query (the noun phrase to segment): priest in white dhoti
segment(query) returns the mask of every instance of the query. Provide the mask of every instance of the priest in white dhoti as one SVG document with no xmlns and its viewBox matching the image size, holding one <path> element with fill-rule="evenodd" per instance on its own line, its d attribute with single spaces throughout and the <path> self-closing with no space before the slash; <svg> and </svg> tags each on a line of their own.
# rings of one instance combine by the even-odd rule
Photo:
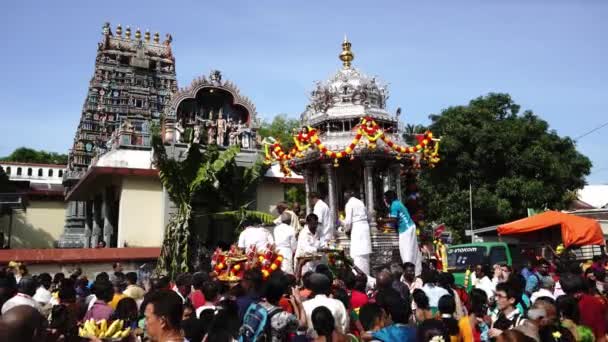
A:
<svg viewBox="0 0 608 342">
<path fill-rule="evenodd" d="M 382 221 L 391 223 L 397 229 L 399 236 L 399 249 L 401 258 L 403 263 L 411 263 L 415 265 L 415 274 L 418 275 L 421 273 L 421 269 L 422 255 L 418 244 L 416 232 L 416 226 L 411 217 L 407 209 L 400 200 L 399 200 L 395 191 L 390 190 L 384 193 L 384 199 L 385 203 L 389 208 L 389 218 Z"/>
<path fill-rule="evenodd" d="M 297 235 L 301 229 L 302 228 L 299 221 L 299 218 L 296 213 L 289 209 L 289 206 L 284 202 L 279 202 L 276 207 L 277 211 L 279 215 L 274 221 L 275 224 L 278 225 L 282 223 L 282 221 L 281 217 L 283 213 L 288 213 L 291 217 L 291 222 L 289 225 L 293 228 L 296 235 L 297 237 Z"/>
<path fill-rule="evenodd" d="M 265 250 L 269 244 L 273 244 L 274 240 L 272 234 L 265 227 L 253 225 L 249 225 L 240 233 L 237 246 L 245 251 L 255 245 L 257 251 L 261 251 Z"/>
<path fill-rule="evenodd" d="M 276 226 L 273 232 L 276 249 L 279 254 L 283 256 L 283 260 L 281 264 L 281 269 L 288 274 L 294 274 L 294 260 L 293 256 L 297 246 L 296 234 L 294 229 L 291 225 L 292 217 L 286 210 L 280 216 L 281 223 Z"/>
<path fill-rule="evenodd" d="M 311 192 L 309 196 L 311 203 L 313 206 L 313 213 L 317 216 L 318 220 L 318 234 L 321 246 L 327 246 L 329 241 L 333 240 L 335 235 L 334 224 L 331 219 L 330 210 L 329 206 L 322 200 L 320 195 L 315 192 Z"/>
<path fill-rule="evenodd" d="M 344 197 L 347 201 L 345 207 L 345 217 L 342 223 L 347 234 L 350 234 L 350 256 L 357 267 L 369 276 L 370 272 L 370 255 L 372 252 L 370 230 L 367 213 L 367 209 L 362 201 L 355 197 L 354 192 L 349 190 L 345 192 Z"/>
<path fill-rule="evenodd" d="M 316 253 L 321 246 L 317 230 L 318 224 L 318 218 L 313 212 L 306 217 L 306 223 L 304 227 L 301 231 L 298 237 L 295 255 L 296 259 Z M 308 271 L 313 271 L 318 263 L 318 261 L 308 261 L 302 265 L 301 272 L 295 276 L 306 273 Z"/>
</svg>

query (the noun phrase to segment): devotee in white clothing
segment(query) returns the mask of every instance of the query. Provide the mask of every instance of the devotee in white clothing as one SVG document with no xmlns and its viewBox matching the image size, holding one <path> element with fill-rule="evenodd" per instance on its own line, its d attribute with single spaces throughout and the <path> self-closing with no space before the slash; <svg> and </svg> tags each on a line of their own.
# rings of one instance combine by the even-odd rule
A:
<svg viewBox="0 0 608 342">
<path fill-rule="evenodd" d="M 21 280 L 18 285 L 18 293 L 4 303 L 0 311 L 3 315 L 8 311 L 14 307 L 22 305 L 27 305 L 40 310 L 40 306 L 32 297 L 34 296 L 37 289 L 37 282 L 30 276 L 23 276 Z"/>
<path fill-rule="evenodd" d="M 543 277 L 540 282 L 540 287 L 538 291 L 532 293 L 531 297 L 530 298 L 531 303 L 533 303 L 539 298 L 544 297 L 548 297 L 553 299 L 557 299 L 554 295 L 555 285 L 555 281 L 549 276 L 547 277 Z"/>
<path fill-rule="evenodd" d="M 475 288 L 483 290 L 486 294 L 488 298 L 494 298 L 495 293 L 496 289 L 496 285 L 490 279 L 487 274 L 489 273 L 487 266 L 481 265 L 475 265 L 475 272 L 471 276 L 471 282 Z"/>
<path fill-rule="evenodd" d="M 322 306 L 328 307 L 334 317 L 336 330 L 342 333 L 348 332 L 349 321 L 346 309 L 343 303 L 339 300 L 329 297 L 331 290 L 331 281 L 323 274 L 315 273 L 311 275 L 309 280 L 312 292 L 312 298 L 305 301 L 302 304 L 308 320 L 308 322 L 312 322 L 311 317 L 315 308 Z M 308 335 L 315 337 L 317 336 L 313 326 L 309 323 L 308 330 Z"/>
<path fill-rule="evenodd" d="M 281 223 L 274 228 L 274 239 L 276 248 L 278 253 L 283 256 L 283 260 L 281 264 L 281 268 L 285 273 L 294 274 L 293 261 L 293 255 L 297 246 L 297 242 L 294 229 L 291 225 L 292 216 L 286 211 L 284 211 L 279 218 L 281 219 Z"/>
<path fill-rule="evenodd" d="M 408 210 L 399 199 L 395 191 L 389 190 L 384 193 L 384 200 L 386 205 L 389 209 L 389 218 L 381 220 L 391 224 L 397 228 L 399 235 L 399 249 L 401 258 L 403 263 L 409 262 L 415 265 L 416 270 L 415 273 L 420 274 L 422 267 L 421 263 L 422 259 L 422 255 L 418 243 L 416 232 L 416 226 L 409 213 Z"/>
<path fill-rule="evenodd" d="M 268 244 L 275 243 L 272 234 L 265 228 L 261 226 L 247 226 L 241 233 L 238 240 L 238 247 L 246 250 L 247 249 L 255 245 L 258 251 L 266 249 Z"/>
<path fill-rule="evenodd" d="M 291 222 L 289 225 L 293 228 L 296 235 L 297 237 L 297 235 L 302 228 L 300 224 L 299 218 L 295 212 L 291 210 L 289 210 L 287 203 L 283 202 L 279 202 L 276 207 L 278 214 L 279 212 L 279 216 L 278 218 L 274 220 L 275 225 L 278 225 L 282 223 L 281 219 L 281 215 L 284 213 L 290 214 L 291 218 Z"/>
<path fill-rule="evenodd" d="M 296 259 L 311 253 L 316 253 L 321 244 L 317 233 L 318 219 L 313 212 L 306 217 L 306 224 L 300 233 L 298 237 L 296 251 L 295 255 Z M 314 269 L 318 263 L 317 261 L 307 261 L 302 267 L 300 274 L 304 274 L 308 271 L 314 271 Z"/>
<path fill-rule="evenodd" d="M 320 195 L 316 192 L 312 192 L 309 196 L 312 204 L 313 204 L 313 213 L 317 216 L 318 220 L 318 233 L 320 241 L 322 246 L 326 246 L 329 241 L 333 239 L 335 234 L 334 227 L 334 222 L 331 222 L 330 210 L 327 204 L 322 200 Z"/>
<path fill-rule="evenodd" d="M 354 264 L 366 274 L 370 275 L 370 254 L 372 253 L 370 231 L 366 208 L 363 202 L 354 196 L 354 192 L 349 190 L 345 192 L 344 197 L 347 201 L 345 207 L 345 217 L 343 224 L 348 234 L 350 231 L 350 255 L 353 260 Z"/>
</svg>

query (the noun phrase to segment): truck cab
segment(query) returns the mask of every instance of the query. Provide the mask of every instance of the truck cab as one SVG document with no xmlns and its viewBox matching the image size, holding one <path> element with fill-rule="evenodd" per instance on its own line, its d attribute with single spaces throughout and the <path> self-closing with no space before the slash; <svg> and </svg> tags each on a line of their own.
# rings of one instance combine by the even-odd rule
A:
<svg viewBox="0 0 608 342">
<path fill-rule="evenodd" d="M 513 261 L 510 249 L 506 243 L 500 242 L 475 243 L 454 245 L 447 247 L 447 257 L 448 271 L 453 274 L 457 285 L 464 286 L 465 273 L 467 269 L 473 270 L 474 266 L 478 264 L 485 264 L 489 265 L 502 264 L 513 265 Z M 471 286 L 470 282 L 468 285 Z"/>
</svg>

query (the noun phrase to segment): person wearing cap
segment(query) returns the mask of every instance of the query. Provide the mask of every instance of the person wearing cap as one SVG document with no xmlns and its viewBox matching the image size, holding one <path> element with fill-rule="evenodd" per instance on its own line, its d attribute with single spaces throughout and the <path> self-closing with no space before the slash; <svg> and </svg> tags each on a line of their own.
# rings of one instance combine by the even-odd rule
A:
<svg viewBox="0 0 608 342">
<path fill-rule="evenodd" d="M 540 281 L 540 287 L 537 291 L 533 292 L 530 298 L 531 303 L 534 303 L 538 298 L 543 297 L 548 297 L 554 299 L 556 299 L 554 295 L 555 283 L 555 281 L 550 277 L 543 277 Z"/>
</svg>

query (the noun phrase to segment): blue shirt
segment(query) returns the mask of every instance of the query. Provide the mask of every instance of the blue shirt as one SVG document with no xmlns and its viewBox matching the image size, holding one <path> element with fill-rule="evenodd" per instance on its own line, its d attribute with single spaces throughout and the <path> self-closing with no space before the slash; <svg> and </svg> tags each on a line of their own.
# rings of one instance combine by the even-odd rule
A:
<svg viewBox="0 0 608 342">
<path fill-rule="evenodd" d="M 411 218 L 409 213 L 406 207 L 398 200 L 394 200 L 390 206 L 390 217 L 397 218 L 397 227 L 399 233 L 403 233 L 412 227 L 415 227 L 415 224 Z"/>
<path fill-rule="evenodd" d="M 373 338 L 384 342 L 399 341 L 407 342 L 408 341 L 416 341 L 416 329 L 400 323 L 396 323 L 388 326 L 380 330 L 373 333 L 372 336 Z"/>
</svg>

